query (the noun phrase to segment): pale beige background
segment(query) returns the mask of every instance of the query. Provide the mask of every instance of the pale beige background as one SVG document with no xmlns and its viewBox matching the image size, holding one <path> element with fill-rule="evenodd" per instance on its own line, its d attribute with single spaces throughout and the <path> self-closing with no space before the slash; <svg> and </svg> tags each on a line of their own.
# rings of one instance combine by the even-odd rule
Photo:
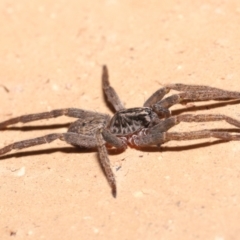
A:
<svg viewBox="0 0 240 240">
<path fill-rule="evenodd" d="M 177 82 L 209 85 L 231 90 L 240 90 L 240 2 L 232 0 L 218 1 L 189 0 L 151 1 L 127 0 L 71 0 L 19 1 L 1 0 L 0 5 L 0 82 L 0 121 L 19 115 L 61 108 L 74 107 L 111 113 L 104 101 L 100 83 L 101 67 L 104 63 L 109 66 L 111 82 L 127 107 L 141 106 L 145 99 L 164 84 Z M 166 143 L 162 150 L 142 151 L 128 148 L 124 153 L 110 155 L 118 186 L 118 195 L 116 200 L 111 196 L 110 189 L 97 161 L 97 154 L 93 152 L 82 153 L 59 141 L 25 150 L 10 153 L 0 159 L 0 239 L 168 239 L 204 239 L 219 240 L 240 239 L 240 142 L 218 143 L 213 138 L 201 141 Z M 31 123 L 24 128 L 19 124 L 7 131 L 1 131 L 0 148 L 13 142 L 54 132 L 65 132 L 65 124 L 74 119 L 62 118 Z M 230 116 L 240 119 L 240 104 L 218 105 L 202 103 L 201 112 L 225 113 Z M 181 124 L 173 130 L 186 131 L 211 127 L 233 128 L 225 123 L 203 123 L 201 124 Z M 52 128 L 39 127 L 58 124 Z M 185 105 L 178 108 L 187 110 Z"/>
</svg>

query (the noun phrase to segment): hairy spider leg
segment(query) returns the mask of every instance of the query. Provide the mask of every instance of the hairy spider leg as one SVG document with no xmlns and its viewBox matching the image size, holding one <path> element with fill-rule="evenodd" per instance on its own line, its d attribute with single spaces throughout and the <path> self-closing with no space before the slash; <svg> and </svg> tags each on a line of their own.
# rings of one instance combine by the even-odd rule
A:
<svg viewBox="0 0 240 240">
<path fill-rule="evenodd" d="M 109 80 L 109 76 L 107 66 L 104 65 L 103 67 L 102 74 L 102 84 L 103 90 L 106 96 L 109 103 L 114 107 L 115 111 L 117 111 L 125 109 L 125 108 L 116 92 L 113 87 L 110 86 Z"/>
<path fill-rule="evenodd" d="M 97 146 L 101 165 L 103 168 L 110 186 L 111 186 L 113 196 L 116 197 L 117 191 L 117 189 L 115 177 L 113 172 L 111 166 L 106 147 L 102 134 L 102 129 L 99 129 L 96 133 Z"/>
<path fill-rule="evenodd" d="M 18 149 L 22 149 L 38 145 L 40 145 L 53 142 L 55 140 L 59 139 L 73 145 L 81 147 L 92 148 L 97 147 L 97 142 L 95 137 L 89 136 L 73 133 L 67 132 L 69 133 L 57 133 L 49 134 L 44 136 L 31 139 L 23 140 L 24 141 L 15 142 L 0 149 L 0 155 L 3 155 L 10 151 Z"/>
<path fill-rule="evenodd" d="M 181 115 L 168 118 L 163 120 L 158 124 L 148 129 L 144 129 L 139 135 L 132 136 L 131 140 L 131 144 L 137 146 L 160 145 L 168 141 L 175 140 L 188 140 L 212 137 L 228 141 L 233 140 L 240 140 L 240 134 L 231 134 L 226 131 L 220 132 L 212 130 L 206 130 L 187 132 L 167 132 L 168 130 L 181 122 L 203 122 L 216 121 L 220 121 L 224 120 L 230 124 L 240 128 L 240 121 L 224 115 L 216 114 L 200 114 L 196 115 L 187 114 Z"/>
<path fill-rule="evenodd" d="M 169 109 L 170 107 L 183 101 L 200 101 L 217 100 L 240 99 L 240 92 L 232 91 L 228 91 L 216 88 L 206 86 L 196 85 L 174 84 L 170 84 L 158 90 L 151 96 L 149 98 L 144 104 L 144 106 L 151 106 L 156 113 L 169 117 L 170 113 Z M 182 93 L 175 94 L 171 96 L 167 97 L 163 99 L 163 97 L 171 90 L 180 91 Z"/>
<path fill-rule="evenodd" d="M 67 108 L 65 109 L 60 109 L 54 110 L 47 112 L 38 113 L 34 114 L 30 114 L 24 115 L 9 119 L 5 121 L 0 123 L 0 129 L 3 129 L 10 125 L 12 125 L 18 123 L 25 123 L 40 120 L 54 118 L 62 116 L 66 116 L 76 118 L 82 118 L 91 117 L 93 118 L 97 116 L 95 115 L 107 116 L 107 114 L 101 114 L 96 112 L 90 111 L 74 108 Z"/>
</svg>

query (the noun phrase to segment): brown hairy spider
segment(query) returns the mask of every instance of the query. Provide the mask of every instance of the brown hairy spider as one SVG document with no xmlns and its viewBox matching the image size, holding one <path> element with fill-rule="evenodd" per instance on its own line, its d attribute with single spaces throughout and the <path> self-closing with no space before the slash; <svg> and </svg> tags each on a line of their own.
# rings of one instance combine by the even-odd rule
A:
<svg viewBox="0 0 240 240">
<path fill-rule="evenodd" d="M 64 115 L 78 119 L 70 125 L 66 133 L 54 133 L 32 139 L 25 140 L 13 143 L 0 149 L 0 156 L 14 149 L 21 149 L 33 146 L 52 142 L 57 139 L 64 141 L 74 146 L 89 148 L 97 148 L 99 155 L 100 162 L 106 174 L 107 179 L 112 189 L 113 196 L 116 197 L 117 190 L 115 178 L 111 168 L 106 145 L 112 147 L 125 150 L 128 144 L 133 147 L 141 147 L 153 145 L 159 146 L 162 144 L 172 140 L 186 140 L 199 139 L 213 137 L 219 139 L 228 141 L 233 140 L 240 140 L 240 135 L 235 134 L 231 134 L 227 131 L 205 130 L 186 132 L 168 132 L 168 130 L 181 122 L 198 122 L 219 121 L 224 120 L 230 124 L 240 128 L 240 121 L 221 114 L 199 114 L 197 115 L 187 114 L 171 116 L 169 108 L 174 105 L 186 101 L 196 101 L 219 100 L 240 99 L 240 92 L 231 91 L 227 91 L 212 87 L 195 85 L 173 84 L 167 85 L 161 88 L 148 98 L 142 107 L 126 109 L 123 105 L 114 89 L 110 86 L 107 67 L 103 66 L 102 80 L 103 90 L 108 101 L 114 109 L 115 113 L 113 117 L 102 113 L 74 108 L 60 109 L 47 112 L 25 115 L 10 119 L 0 123 L 0 129 L 3 129 L 10 125 L 18 123 L 25 123 L 38 120 L 60 117 Z M 163 97 L 171 90 L 175 90 L 181 92 L 165 98 Z"/>
</svg>

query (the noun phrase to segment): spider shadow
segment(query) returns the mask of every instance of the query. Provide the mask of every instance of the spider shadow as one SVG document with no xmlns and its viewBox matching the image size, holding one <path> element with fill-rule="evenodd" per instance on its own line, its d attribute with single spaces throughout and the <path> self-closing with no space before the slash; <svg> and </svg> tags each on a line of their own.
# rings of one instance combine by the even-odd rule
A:
<svg viewBox="0 0 240 240">
<path fill-rule="evenodd" d="M 223 107 L 229 105 L 233 105 L 240 104 L 240 100 L 229 100 L 227 101 L 219 102 L 207 104 L 205 104 L 201 106 L 196 106 L 188 107 L 172 110 L 172 114 L 173 116 L 183 114 L 181 113 L 188 112 L 193 112 L 203 110 L 211 110 L 217 108 Z M 195 103 L 191 101 L 184 101 L 182 105 L 184 105 L 188 103 Z M 200 101 L 194 101 L 197 102 L 202 102 Z"/>
<path fill-rule="evenodd" d="M 58 152 L 69 154 L 84 153 L 90 153 L 97 152 L 97 150 L 96 149 L 92 149 L 80 148 L 72 146 L 61 148 L 53 148 L 49 149 L 33 150 L 17 152 L 1 156 L 0 159 L 0 161 L 5 160 L 6 160 L 13 157 L 17 158 L 26 157 L 37 155 L 52 154 Z"/>
<path fill-rule="evenodd" d="M 220 140 L 216 140 L 209 142 L 209 141 L 198 143 L 190 144 L 183 146 L 159 146 L 161 147 L 153 146 L 140 148 L 136 149 L 142 152 L 174 152 L 189 151 L 198 148 L 205 148 L 207 147 L 225 143 L 229 141 Z"/>
</svg>

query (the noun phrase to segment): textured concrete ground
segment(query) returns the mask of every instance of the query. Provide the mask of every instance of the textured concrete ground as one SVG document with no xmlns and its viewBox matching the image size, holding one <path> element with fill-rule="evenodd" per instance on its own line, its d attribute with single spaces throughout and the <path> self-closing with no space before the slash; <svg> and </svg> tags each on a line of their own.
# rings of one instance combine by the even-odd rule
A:
<svg viewBox="0 0 240 240">
<path fill-rule="evenodd" d="M 240 2 L 232 0 L 225 1 L 179 0 L 162 1 L 112 0 L 90 1 L 76 0 L 23 1 L 1 0 L 0 5 L 0 117 L 1 121 L 19 115 L 70 107 L 82 108 L 107 113 L 111 113 L 104 101 L 100 81 L 102 64 L 108 64 L 111 82 L 127 107 L 141 106 L 148 96 L 166 83 L 203 84 L 231 90 L 240 90 Z M 11 153 L 0 158 L 0 239 L 132 239 L 197 239 L 226 240 L 240 239 L 240 173 L 240 142 L 220 142 L 213 139 L 199 141 L 171 142 L 164 145 L 162 149 L 149 149 L 142 151 L 129 148 L 121 154 L 111 152 L 110 157 L 117 181 L 118 195 L 116 199 L 111 196 L 109 187 L 98 162 L 96 152 L 80 152 L 60 141 Z M 7 130 L 1 131 L 0 147 L 21 140 L 43 135 L 49 133 L 66 131 L 66 124 L 74 119 L 63 117 L 57 119 L 17 125 Z M 235 104 L 217 104 L 210 102 L 197 104 L 195 108 L 177 107 L 181 112 L 222 113 L 240 119 L 240 107 L 239 102 Z M 180 124 L 173 130 L 184 131 L 209 128 L 234 128 L 225 123 Z"/>
</svg>

